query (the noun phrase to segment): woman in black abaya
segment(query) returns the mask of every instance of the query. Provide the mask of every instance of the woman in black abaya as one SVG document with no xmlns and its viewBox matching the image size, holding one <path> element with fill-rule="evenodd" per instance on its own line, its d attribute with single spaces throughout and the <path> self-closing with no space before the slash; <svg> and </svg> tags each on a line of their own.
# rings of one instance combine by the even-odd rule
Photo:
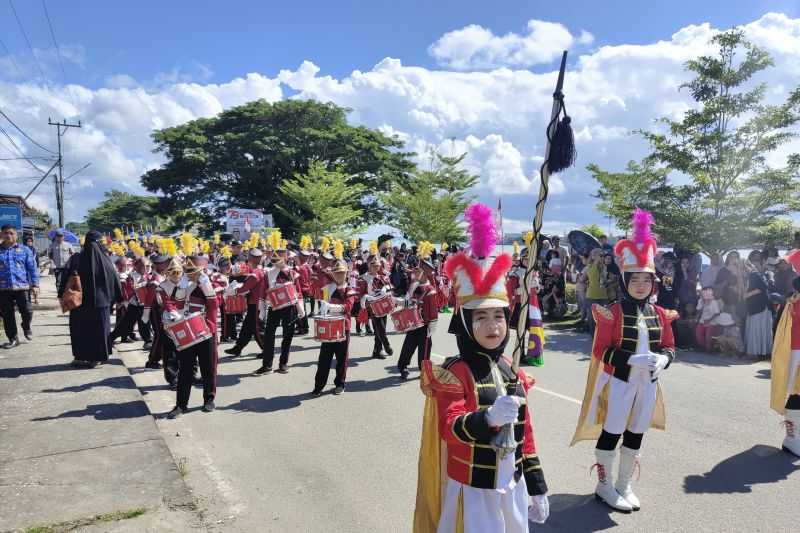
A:
<svg viewBox="0 0 800 533">
<path fill-rule="evenodd" d="M 62 274 L 58 296 L 61 298 L 69 277 L 75 273 L 79 274 L 82 290 L 82 304 L 77 308 L 70 311 L 69 326 L 74 361 L 72 366 L 93 368 L 99 363 L 107 361 L 111 348 L 108 339 L 110 331 L 110 308 L 122 300 L 121 286 L 114 267 L 98 241 L 103 237 L 96 231 L 87 232 L 81 253 L 72 255 Z"/>
</svg>

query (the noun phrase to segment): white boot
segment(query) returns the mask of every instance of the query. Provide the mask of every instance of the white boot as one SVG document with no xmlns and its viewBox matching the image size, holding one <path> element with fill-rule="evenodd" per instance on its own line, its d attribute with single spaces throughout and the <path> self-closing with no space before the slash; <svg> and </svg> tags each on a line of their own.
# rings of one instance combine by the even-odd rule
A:
<svg viewBox="0 0 800 533">
<path fill-rule="evenodd" d="M 640 503 L 638 498 L 632 491 L 631 483 L 634 472 L 641 456 L 638 450 L 634 450 L 624 446 L 620 447 L 620 463 L 619 474 L 615 486 L 616 491 L 631 505 L 634 511 L 640 510 Z"/>
<path fill-rule="evenodd" d="M 598 483 L 595 492 L 596 498 L 604 502 L 612 508 L 625 513 L 630 513 L 633 509 L 632 505 L 618 493 L 614 486 L 613 479 L 613 473 L 614 461 L 616 457 L 616 450 L 603 450 L 595 449 L 595 454 L 597 462 L 594 466 L 597 467 Z"/>
<path fill-rule="evenodd" d="M 800 410 L 791 410 L 787 409 L 786 412 L 784 424 L 786 428 L 786 435 L 782 446 L 784 450 L 800 457 Z"/>
</svg>

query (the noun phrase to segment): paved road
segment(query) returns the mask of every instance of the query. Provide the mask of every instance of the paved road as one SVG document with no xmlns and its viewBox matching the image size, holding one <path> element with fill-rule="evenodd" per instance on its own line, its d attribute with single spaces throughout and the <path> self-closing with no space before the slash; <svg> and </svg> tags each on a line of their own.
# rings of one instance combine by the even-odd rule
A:
<svg viewBox="0 0 800 533">
<path fill-rule="evenodd" d="M 413 515 L 422 396 L 416 379 L 402 383 L 393 368 L 396 359 L 370 360 L 371 338 L 353 338 L 347 392 L 341 396 L 326 394 L 314 400 L 310 395 L 319 347 L 306 337 L 295 344 L 289 375 L 253 376 L 260 362 L 252 357 L 221 361 L 216 413 L 200 413 L 201 391 L 195 387 L 190 405 L 197 409 L 176 421 L 156 421 L 177 461 L 186 464 L 188 483 L 207 506 L 207 521 L 220 531 L 331 532 L 407 532 Z M 763 363 L 685 353 L 663 378 L 668 420 L 667 432 L 649 432 L 644 441 L 642 472 L 637 491 L 643 502 L 643 511 L 630 515 L 611 513 L 593 500 L 592 445 L 586 442 L 569 449 L 584 386 L 589 338 L 570 332 L 549 332 L 545 368 L 527 370 L 538 380 L 531 400 L 536 438 L 551 491 L 552 514 L 548 523 L 531 531 L 564 532 L 601 531 L 799 531 L 797 496 L 800 492 L 800 463 L 779 450 L 782 433 L 778 417 L 768 409 L 769 367 Z M 164 414 L 174 405 L 174 394 L 164 387 L 160 372 L 143 370 L 145 356 L 132 345 L 118 345 L 153 414 Z M 454 354 L 455 340 L 440 327 L 434 342 L 434 353 Z M 402 335 L 389 336 L 398 354 Z"/>
</svg>

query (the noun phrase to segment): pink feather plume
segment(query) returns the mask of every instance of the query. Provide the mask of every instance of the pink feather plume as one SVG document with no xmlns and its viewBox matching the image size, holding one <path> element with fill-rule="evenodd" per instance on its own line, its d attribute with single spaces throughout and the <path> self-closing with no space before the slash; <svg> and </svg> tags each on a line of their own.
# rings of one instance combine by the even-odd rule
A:
<svg viewBox="0 0 800 533">
<path fill-rule="evenodd" d="M 654 223 L 654 218 L 650 212 L 642 209 L 636 208 L 632 218 L 632 226 L 633 230 L 632 235 L 632 241 L 637 244 L 642 244 L 648 242 L 654 238 L 649 227 Z"/>
<path fill-rule="evenodd" d="M 498 240 L 498 237 L 494 223 L 492 209 L 481 203 L 473 203 L 466 208 L 464 216 L 468 224 L 468 231 L 470 235 L 470 248 L 473 255 L 477 258 L 486 258 L 490 257 Z"/>
</svg>

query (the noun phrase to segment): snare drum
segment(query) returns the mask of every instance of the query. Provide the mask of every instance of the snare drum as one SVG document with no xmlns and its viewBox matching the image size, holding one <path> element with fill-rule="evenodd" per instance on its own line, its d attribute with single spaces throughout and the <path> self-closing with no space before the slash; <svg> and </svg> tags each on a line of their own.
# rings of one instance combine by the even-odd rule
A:
<svg viewBox="0 0 800 533">
<path fill-rule="evenodd" d="M 212 334 L 205 320 L 204 316 L 200 313 L 194 313 L 169 324 L 164 325 L 165 331 L 175 345 L 177 351 L 181 351 L 212 338 Z"/>
<path fill-rule="evenodd" d="M 344 316 L 314 316 L 315 326 L 315 339 L 321 342 L 326 343 L 341 342 L 346 340 L 346 320 Z"/>
<path fill-rule="evenodd" d="M 151 289 L 148 285 L 143 285 L 136 288 L 135 293 L 139 302 L 143 306 L 152 306 L 154 302 L 155 296 L 155 291 Z"/>
<path fill-rule="evenodd" d="M 373 317 L 384 317 L 393 311 L 395 306 L 393 295 L 387 293 L 381 296 L 367 299 L 367 304 Z"/>
<path fill-rule="evenodd" d="M 422 327 L 424 324 L 419 311 L 418 307 L 406 307 L 398 310 L 391 314 L 392 322 L 396 331 L 403 333 Z"/>
<path fill-rule="evenodd" d="M 225 297 L 224 302 L 224 310 L 225 314 L 241 314 L 246 313 L 247 309 L 247 297 L 243 295 L 231 295 Z"/>
<path fill-rule="evenodd" d="M 297 304 L 298 300 L 294 284 L 290 283 L 278 285 L 274 287 L 266 290 L 265 294 L 266 298 L 270 305 L 271 309 L 278 310 Z"/>
</svg>

